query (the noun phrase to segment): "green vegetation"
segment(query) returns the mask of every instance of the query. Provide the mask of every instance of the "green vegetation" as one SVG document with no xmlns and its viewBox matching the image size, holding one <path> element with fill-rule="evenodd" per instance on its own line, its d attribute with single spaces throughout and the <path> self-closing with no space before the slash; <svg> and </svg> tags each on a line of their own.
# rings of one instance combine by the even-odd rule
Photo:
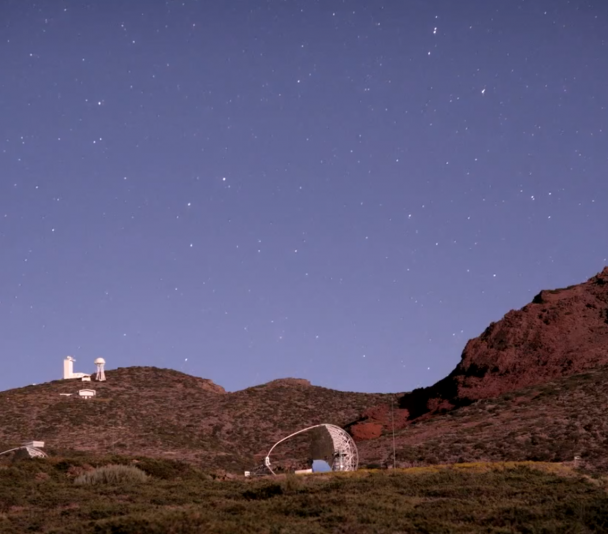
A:
<svg viewBox="0 0 608 534">
<path fill-rule="evenodd" d="M 116 484 L 124 484 L 143 483 L 148 481 L 149 477 L 145 472 L 134 466 L 116 465 L 107 465 L 84 473 L 76 477 L 74 481 L 76 485 Z"/>
<path fill-rule="evenodd" d="M 351 533 L 355 534 L 409 532 L 447 533 L 570 532 L 596 532 L 608 530 L 608 496 L 604 479 L 587 477 L 559 464 L 475 464 L 382 471 L 365 471 L 349 474 L 321 474 L 301 477 L 291 476 L 251 480 L 245 479 L 221 480 L 190 465 L 156 459 L 98 458 L 77 457 L 64 459 L 26 460 L 0 465 L 0 532 L 8 534 L 35 532 L 74 534 L 94 532 L 99 534 L 192 533 Z M 130 478 L 98 485 L 75 485 L 74 480 L 86 473 L 104 472 L 104 467 L 135 466 L 150 477 L 146 484 L 134 484 Z"/>
</svg>

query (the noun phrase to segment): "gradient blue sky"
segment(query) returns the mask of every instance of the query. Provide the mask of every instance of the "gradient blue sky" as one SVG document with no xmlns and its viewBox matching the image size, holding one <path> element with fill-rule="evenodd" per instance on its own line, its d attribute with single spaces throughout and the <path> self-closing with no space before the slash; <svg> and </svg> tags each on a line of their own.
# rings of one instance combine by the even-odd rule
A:
<svg viewBox="0 0 608 534">
<path fill-rule="evenodd" d="M 168 367 L 211 379 L 232 391 L 285 376 L 305 377 L 318 385 L 344 390 L 403 391 L 437 382 L 457 364 L 464 345 L 510 309 L 524 306 L 539 290 L 582 282 L 607 265 L 608 195 L 608 1 L 403 0 L 399 1 L 300 0 L 35 2 L 11 0 L 0 5 L 0 390 L 61 377 L 63 356 L 74 355 L 77 371 L 92 371 L 95 357 L 105 357 L 108 368 L 141 365 Z"/>
</svg>

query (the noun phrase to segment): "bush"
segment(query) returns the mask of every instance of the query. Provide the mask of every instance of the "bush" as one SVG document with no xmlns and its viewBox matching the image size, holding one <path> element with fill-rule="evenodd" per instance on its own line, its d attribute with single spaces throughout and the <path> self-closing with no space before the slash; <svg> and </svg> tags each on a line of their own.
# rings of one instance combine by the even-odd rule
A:
<svg viewBox="0 0 608 534">
<path fill-rule="evenodd" d="M 191 465 L 186 463 L 175 460 L 154 458 L 141 458 L 137 460 L 137 467 L 149 475 L 154 477 L 155 479 L 170 480 L 189 478 L 200 478 L 202 475 L 193 469 Z"/>
<path fill-rule="evenodd" d="M 290 472 L 282 483 L 283 494 L 296 493 L 303 490 L 302 475 L 296 475 L 291 473 Z"/>
<path fill-rule="evenodd" d="M 78 485 L 113 484 L 126 483 L 145 483 L 150 477 L 144 472 L 135 466 L 115 465 L 108 465 L 93 470 L 83 474 L 75 478 L 74 483 Z"/>
</svg>

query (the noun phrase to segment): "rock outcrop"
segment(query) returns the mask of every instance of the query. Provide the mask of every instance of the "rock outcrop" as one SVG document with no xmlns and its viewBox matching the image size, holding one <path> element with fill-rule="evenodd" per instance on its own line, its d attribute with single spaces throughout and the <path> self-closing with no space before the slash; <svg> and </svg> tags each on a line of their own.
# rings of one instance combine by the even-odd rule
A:
<svg viewBox="0 0 608 534">
<path fill-rule="evenodd" d="M 482 335 L 468 342 L 463 352 L 461 361 L 448 378 L 455 386 L 457 402 L 461 400 L 474 400 L 497 396 L 505 392 L 567 376 L 608 363 L 608 267 L 585 283 L 562 289 L 541 291 L 532 302 L 520 310 L 508 312 L 502 320 L 489 326 Z"/>
<path fill-rule="evenodd" d="M 349 429 L 353 437 L 357 441 L 362 441 L 379 437 L 384 429 L 397 430 L 404 428 L 407 424 L 409 413 L 407 409 L 402 409 L 397 406 L 389 404 L 382 404 L 370 408 L 363 412 L 362 417 L 365 421 L 352 425 Z"/>
<path fill-rule="evenodd" d="M 407 411 L 409 421 L 448 411 L 480 399 L 495 397 L 504 393 L 582 372 L 608 363 L 608 267 L 584 283 L 561 289 L 541 291 L 532 302 L 521 309 L 509 311 L 502 320 L 490 324 L 482 334 L 466 344 L 460 362 L 451 374 L 431 387 L 418 389 L 400 396 L 399 407 Z M 351 429 L 354 435 L 376 435 L 379 431 L 377 426 L 370 428 L 357 425 L 382 424 L 385 430 L 389 427 L 367 413 Z"/>
</svg>

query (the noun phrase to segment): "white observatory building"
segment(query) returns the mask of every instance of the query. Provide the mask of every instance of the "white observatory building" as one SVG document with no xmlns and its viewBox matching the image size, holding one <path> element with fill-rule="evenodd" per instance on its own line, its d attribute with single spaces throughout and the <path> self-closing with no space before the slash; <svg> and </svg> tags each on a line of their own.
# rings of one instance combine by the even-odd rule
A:
<svg viewBox="0 0 608 534">
<path fill-rule="evenodd" d="M 97 370 L 95 377 L 96 381 L 104 381 L 106 380 L 104 366 L 105 368 L 105 359 L 104 359 L 100 357 L 96 359 L 94 363 L 95 363 Z"/>
<path fill-rule="evenodd" d="M 64 359 L 63 366 L 63 378 L 65 379 L 69 379 L 74 378 L 73 374 L 73 364 L 75 360 L 72 356 L 68 356 Z"/>
<path fill-rule="evenodd" d="M 78 372 L 74 372 L 73 365 L 76 360 L 71 356 L 67 356 L 64 360 L 64 368 L 63 379 L 72 379 L 79 378 L 82 380 L 87 380 L 87 377 L 90 381 L 90 375 L 85 373 Z"/>
<path fill-rule="evenodd" d="M 74 363 L 76 360 L 71 356 L 67 356 L 63 362 L 63 379 L 80 379 L 83 381 L 91 381 L 91 375 L 86 373 L 74 372 Z M 100 381 L 105 381 L 105 376 L 104 370 L 105 360 L 102 358 L 97 358 L 94 363 L 97 367 L 96 379 Z"/>
</svg>

